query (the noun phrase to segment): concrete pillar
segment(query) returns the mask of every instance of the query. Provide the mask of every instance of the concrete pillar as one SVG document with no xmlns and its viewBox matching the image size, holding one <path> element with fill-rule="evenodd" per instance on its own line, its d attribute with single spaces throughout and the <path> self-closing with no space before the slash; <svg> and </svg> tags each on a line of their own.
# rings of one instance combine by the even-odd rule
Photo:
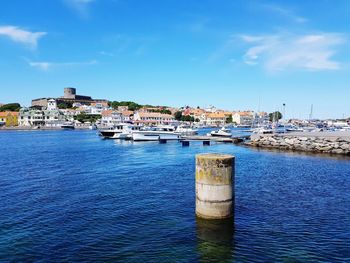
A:
<svg viewBox="0 0 350 263">
<path fill-rule="evenodd" d="M 234 156 L 221 154 L 198 154 L 196 157 L 196 216 L 207 219 L 220 219 L 232 217 L 233 208 L 232 207 L 234 200 L 234 190 L 232 185 L 234 185 L 234 166 L 235 160 Z"/>
<path fill-rule="evenodd" d="M 207 141 L 203 141 L 203 146 L 209 146 L 210 145 L 210 141 L 209 140 Z"/>
<path fill-rule="evenodd" d="M 190 142 L 188 141 L 182 141 L 182 146 L 189 146 L 190 144 Z"/>
</svg>

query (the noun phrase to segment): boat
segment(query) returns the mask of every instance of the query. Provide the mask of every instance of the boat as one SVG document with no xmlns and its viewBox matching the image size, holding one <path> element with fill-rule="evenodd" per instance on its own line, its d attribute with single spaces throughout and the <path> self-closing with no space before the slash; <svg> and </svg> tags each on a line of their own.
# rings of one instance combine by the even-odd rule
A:
<svg viewBox="0 0 350 263">
<path fill-rule="evenodd" d="M 305 130 L 297 126 L 292 125 L 290 126 L 285 128 L 285 131 L 288 132 L 302 132 Z"/>
<path fill-rule="evenodd" d="M 113 127 L 105 129 L 102 129 L 99 131 L 100 135 L 107 139 L 131 139 L 132 137 L 132 133 L 140 129 L 140 128 L 141 127 L 126 123 L 122 123 L 117 125 L 116 125 Z"/>
<path fill-rule="evenodd" d="M 182 135 L 194 135 L 198 134 L 198 130 L 196 129 L 191 128 L 189 125 L 181 125 L 176 128 L 175 133 Z"/>
<path fill-rule="evenodd" d="M 275 130 L 270 127 L 258 127 L 260 128 L 253 129 L 253 131 L 251 132 L 258 134 L 270 134 L 274 133 Z"/>
<path fill-rule="evenodd" d="M 63 129 L 70 130 L 75 129 L 75 127 L 73 123 L 68 122 L 61 125 L 62 130 Z"/>
<path fill-rule="evenodd" d="M 224 127 L 223 127 L 219 130 L 213 131 L 207 134 L 208 136 L 223 137 L 232 137 L 232 135 L 231 130 Z"/>
<path fill-rule="evenodd" d="M 181 136 L 177 133 L 175 133 L 175 127 L 171 126 L 158 126 L 154 127 L 150 127 L 144 128 L 142 130 L 136 131 L 132 133 L 132 137 L 133 141 L 148 141 L 169 140 L 178 140 Z"/>
</svg>

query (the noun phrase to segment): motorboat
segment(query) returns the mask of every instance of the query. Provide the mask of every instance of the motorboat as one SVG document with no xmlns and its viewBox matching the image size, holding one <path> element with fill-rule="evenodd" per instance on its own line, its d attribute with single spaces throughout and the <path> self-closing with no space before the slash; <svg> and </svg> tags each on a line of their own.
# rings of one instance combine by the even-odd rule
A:
<svg viewBox="0 0 350 263">
<path fill-rule="evenodd" d="M 115 127 L 105 129 L 101 129 L 99 132 L 104 138 L 111 139 L 130 139 L 132 138 L 132 134 L 135 130 L 136 131 L 140 130 L 140 128 L 141 127 L 126 123 L 122 123 L 120 124 L 113 126 Z"/>
<path fill-rule="evenodd" d="M 171 126 L 158 126 L 154 127 L 147 127 L 142 129 L 138 131 L 133 131 L 132 136 L 133 141 L 148 141 L 169 140 L 177 140 L 181 137 L 180 136 L 179 134 L 175 132 L 175 127 Z"/>
<path fill-rule="evenodd" d="M 274 133 L 275 130 L 270 127 L 260 127 L 255 129 L 251 132 L 258 134 L 270 134 Z"/>
<path fill-rule="evenodd" d="M 194 135 L 198 134 L 198 130 L 196 129 L 191 128 L 189 125 L 181 125 L 176 128 L 175 133 L 182 135 Z"/>
<path fill-rule="evenodd" d="M 292 125 L 290 126 L 285 128 L 285 131 L 288 132 L 302 132 L 305 130 L 297 126 Z"/>
<path fill-rule="evenodd" d="M 219 130 L 213 131 L 207 134 L 208 136 L 223 137 L 232 137 L 232 135 L 231 130 L 224 127 L 223 127 Z"/>
</svg>

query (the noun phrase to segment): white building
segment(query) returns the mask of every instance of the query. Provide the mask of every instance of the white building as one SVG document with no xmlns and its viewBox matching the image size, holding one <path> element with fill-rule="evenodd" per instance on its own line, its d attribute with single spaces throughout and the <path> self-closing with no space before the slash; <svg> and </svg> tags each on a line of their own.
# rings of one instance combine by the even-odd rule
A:
<svg viewBox="0 0 350 263">
<path fill-rule="evenodd" d="M 134 117 L 134 122 L 140 124 L 150 125 L 169 124 L 173 122 L 174 122 L 175 118 L 172 115 L 159 113 L 157 112 L 135 112 Z"/>
<path fill-rule="evenodd" d="M 232 121 L 237 124 L 240 125 L 252 125 L 254 121 L 254 112 L 250 111 L 239 111 L 232 114 Z"/>
<path fill-rule="evenodd" d="M 120 112 L 112 110 L 104 110 L 106 111 L 102 111 L 101 116 L 102 114 L 101 125 L 104 126 L 113 126 L 118 124 L 122 122 L 123 122 L 122 114 Z"/>
<path fill-rule="evenodd" d="M 22 108 L 19 113 L 19 117 L 18 120 L 19 126 L 40 126 L 57 127 L 61 126 L 64 122 L 65 121 L 65 117 L 63 113 L 57 109 L 53 110 L 42 110 L 26 108 Z"/>
</svg>

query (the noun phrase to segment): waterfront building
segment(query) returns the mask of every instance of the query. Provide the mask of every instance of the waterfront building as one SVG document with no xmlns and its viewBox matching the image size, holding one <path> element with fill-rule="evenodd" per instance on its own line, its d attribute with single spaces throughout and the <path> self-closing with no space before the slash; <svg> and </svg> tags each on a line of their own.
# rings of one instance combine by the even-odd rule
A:
<svg viewBox="0 0 350 263">
<path fill-rule="evenodd" d="M 157 112 L 144 112 L 136 111 L 134 115 L 134 122 L 138 124 L 152 125 L 167 124 L 173 123 L 175 119 L 172 115 L 159 113 Z"/>
<path fill-rule="evenodd" d="M 58 127 L 62 125 L 65 121 L 66 119 L 63 113 L 57 109 L 50 110 L 46 109 L 42 110 L 29 108 L 22 108 L 19 113 L 19 115 L 18 122 L 19 126 L 39 126 Z"/>
<path fill-rule="evenodd" d="M 239 111 L 232 114 L 232 118 L 233 122 L 239 125 L 252 125 L 254 121 L 254 112 L 252 111 Z"/>
<path fill-rule="evenodd" d="M 227 118 L 225 112 L 211 112 L 206 114 L 206 125 L 211 126 L 224 126 L 226 124 L 226 120 Z"/>
<path fill-rule="evenodd" d="M 58 111 L 62 112 L 65 117 L 66 120 L 72 122 L 76 119 L 74 117 L 82 113 L 82 111 L 77 109 L 61 109 Z"/>
<path fill-rule="evenodd" d="M 4 112 L 0 112 L 0 126 L 7 126 L 5 127 L 17 126 L 18 124 L 18 117 L 19 113 L 18 112 L 6 111 Z"/>
<path fill-rule="evenodd" d="M 133 119 L 134 111 L 124 110 L 119 112 L 123 115 L 122 116 L 123 122 L 131 122 Z"/>
<path fill-rule="evenodd" d="M 48 103 L 50 99 L 55 99 L 57 104 L 64 103 L 72 105 L 76 103 L 79 103 L 83 105 L 90 105 L 94 103 L 100 103 L 104 104 L 108 106 L 108 101 L 103 99 L 93 99 L 89 96 L 81 95 L 77 95 L 76 93 L 76 89 L 71 87 L 66 87 L 68 88 L 64 88 L 64 95 L 58 98 L 43 98 L 33 99 L 32 102 L 32 106 L 48 107 Z"/>
<path fill-rule="evenodd" d="M 104 126 L 114 126 L 118 124 L 123 122 L 123 116 L 121 112 L 114 110 L 103 110 L 101 114 L 102 116 L 101 121 L 101 125 Z"/>
</svg>

